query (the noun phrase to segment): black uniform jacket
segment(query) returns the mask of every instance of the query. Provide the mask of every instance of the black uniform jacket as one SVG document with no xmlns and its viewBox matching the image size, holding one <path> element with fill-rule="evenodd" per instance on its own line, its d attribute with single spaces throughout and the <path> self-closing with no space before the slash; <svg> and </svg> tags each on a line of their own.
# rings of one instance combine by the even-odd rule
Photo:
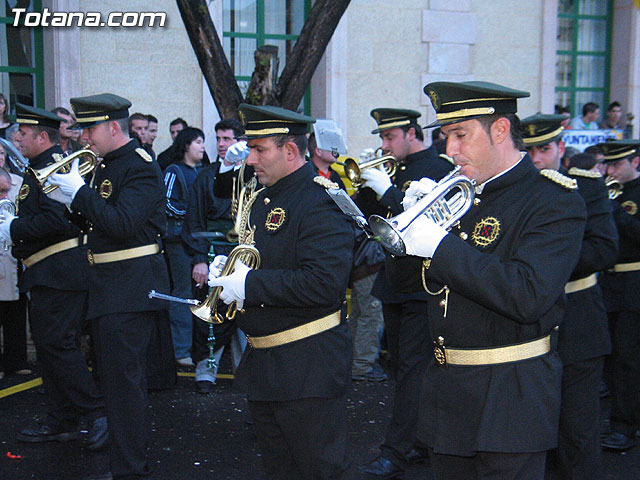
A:
<svg viewBox="0 0 640 480">
<path fill-rule="evenodd" d="M 613 201 L 615 222 L 619 233 L 619 255 L 616 263 L 629 263 L 640 262 L 640 198 L 640 177 L 624 184 L 622 194 Z M 607 311 L 612 312 L 628 311 L 640 313 L 640 271 L 636 271 L 616 273 L 607 272 L 601 276 L 601 283 Z"/>
<path fill-rule="evenodd" d="M 445 348 L 488 348 L 527 342 L 549 334 L 563 319 L 565 312 L 564 286 L 577 262 L 585 225 L 586 211 L 583 200 L 576 191 L 571 191 L 542 176 L 527 154 L 515 167 L 485 185 L 478 204 L 472 207 L 461 220 L 461 230 L 455 229 L 443 238 L 432 259 L 427 275 L 428 288 L 435 293 L 445 284 L 450 288 L 446 319 L 440 301 L 445 299 L 444 293 L 430 297 L 428 315 L 432 341 L 442 337 Z M 537 452 L 553 448 L 557 441 L 562 366 L 556 351 L 536 358 L 498 365 L 467 366 L 441 365 L 434 361 L 429 364 L 424 386 L 419 438 L 438 453 L 469 456 L 479 451 L 496 452 Z M 394 275 L 398 284 L 413 288 L 421 281 L 420 272 L 397 271 Z"/>
<path fill-rule="evenodd" d="M 454 167 L 451 163 L 439 156 L 435 148 L 433 146 L 410 155 L 399 165 L 396 173 L 392 178 L 392 187 L 388 189 L 377 203 L 375 192 L 368 188 L 362 189 L 359 193 L 356 201 L 367 217 L 374 213 L 385 217 L 390 214 L 394 216 L 403 212 L 402 200 L 410 182 L 427 177 L 437 182 L 447 174 Z M 409 300 L 426 300 L 426 293 L 421 289 L 416 293 L 407 294 L 398 292 L 394 285 L 387 280 L 384 266 L 378 276 L 372 290 L 373 295 L 385 303 L 403 303 Z M 392 258 L 388 255 L 385 264 L 392 262 L 398 262 L 412 271 L 422 263 L 413 257 L 400 257 Z"/>
<path fill-rule="evenodd" d="M 11 234 L 14 245 L 11 252 L 17 259 L 22 260 L 47 247 L 66 240 L 80 237 L 80 229 L 71 222 L 67 215 L 67 210 L 64 204 L 50 199 L 44 194 L 32 171 L 28 168 L 18 198 L 18 218 L 11 223 Z M 52 255 L 26 269 L 21 277 L 20 286 L 21 291 L 26 291 L 35 286 L 43 286 L 64 290 L 79 291 L 87 289 L 87 271 L 86 250 L 80 246 Z M 37 170 L 53 163 L 52 153 L 64 154 L 57 144 L 29 161 L 31 168 Z"/>
<path fill-rule="evenodd" d="M 578 184 L 578 192 L 585 202 L 587 210 L 587 221 L 578 262 L 569 280 L 577 280 L 605 270 L 613 266 L 617 258 L 618 250 L 618 236 L 612 213 L 612 208 L 606 187 L 602 178 L 594 178 L 592 172 L 572 168 L 567 175 L 576 180 Z M 568 294 L 567 311 L 564 321 L 560 328 L 558 340 L 558 351 L 565 365 L 609 354 L 611 350 L 611 344 L 606 313 L 600 287 L 596 285 L 587 289 Z"/>
<path fill-rule="evenodd" d="M 342 323 L 329 330 L 295 342 L 267 349 L 254 349 L 248 346 L 236 376 L 236 384 L 247 392 L 249 400 L 282 401 L 313 397 L 334 398 L 344 394 L 350 381 L 352 346 L 348 325 L 345 318 L 345 296 L 351 266 L 354 241 L 354 226 L 349 217 L 345 216 L 331 199 L 322 186 L 314 182 L 315 172 L 308 161 L 304 166 L 262 191 L 251 211 L 250 224 L 256 226 L 255 240 L 262 262 L 259 269 L 249 272 L 245 285 L 245 314 L 236 317 L 239 328 L 251 336 L 261 336 L 283 331 L 321 318 L 342 309 Z"/>
<path fill-rule="evenodd" d="M 80 187 L 72 203 L 72 209 L 88 220 L 88 249 L 93 253 L 113 252 L 153 244 L 158 244 L 165 220 L 165 196 L 161 172 L 156 162 L 148 162 L 136 150 L 137 142 L 133 140 L 118 149 L 105 155 L 95 174 L 92 184 Z M 166 264 L 161 253 L 135 258 L 89 266 L 89 306 L 88 319 L 108 314 L 166 309 L 164 302 L 147 298 L 151 289 L 162 292 L 168 291 L 169 285 Z"/>
</svg>

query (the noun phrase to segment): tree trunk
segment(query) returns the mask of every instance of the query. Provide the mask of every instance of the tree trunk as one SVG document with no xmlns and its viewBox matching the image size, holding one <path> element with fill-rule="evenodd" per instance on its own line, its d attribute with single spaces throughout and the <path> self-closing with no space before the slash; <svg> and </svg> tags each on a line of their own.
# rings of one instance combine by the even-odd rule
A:
<svg viewBox="0 0 640 480">
<path fill-rule="evenodd" d="M 233 72 L 225 55 L 216 30 L 210 16 L 206 0 L 177 0 L 177 4 L 197 59 L 221 118 L 238 118 L 238 106 L 243 100 L 242 95 L 235 79 Z"/>
<path fill-rule="evenodd" d="M 271 45 L 264 45 L 259 47 L 254 53 L 255 67 L 245 98 L 245 102 L 254 105 L 278 105 L 278 101 L 276 95 L 276 83 L 279 64 L 278 53 L 278 47 Z"/>
<path fill-rule="evenodd" d="M 279 98 L 282 107 L 295 111 L 298 107 L 326 48 L 342 16 L 348 7 L 350 0 L 316 0 L 303 27 L 302 31 L 284 68 L 278 84 Z"/>
</svg>

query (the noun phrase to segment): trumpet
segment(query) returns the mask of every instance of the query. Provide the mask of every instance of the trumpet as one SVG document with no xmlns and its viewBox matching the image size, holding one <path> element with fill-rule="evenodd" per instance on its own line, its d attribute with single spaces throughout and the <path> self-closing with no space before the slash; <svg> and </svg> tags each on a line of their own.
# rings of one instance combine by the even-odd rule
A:
<svg viewBox="0 0 640 480">
<path fill-rule="evenodd" d="M 475 197 L 475 181 L 458 174 L 460 167 L 458 166 L 446 176 L 428 193 L 421 198 L 411 207 L 404 212 L 390 219 L 386 219 L 377 215 L 372 215 L 369 219 L 369 223 L 374 239 L 381 243 L 384 248 L 394 255 L 406 256 L 406 246 L 403 239 L 404 233 L 419 216 L 424 215 L 438 225 L 447 230 L 454 226 L 472 205 Z"/>
<path fill-rule="evenodd" d="M 392 155 L 384 155 L 382 149 L 378 148 L 375 152 L 375 156 L 360 163 L 356 159 L 349 157 L 346 158 L 343 163 L 345 176 L 350 180 L 354 188 L 359 188 L 364 183 L 361 178 L 362 172 L 367 169 L 384 165 L 385 173 L 390 177 L 395 174 L 397 167 L 397 160 Z"/>
<path fill-rule="evenodd" d="M 621 195 L 623 190 L 623 185 L 610 175 L 605 178 L 605 184 L 608 190 L 608 195 L 611 200 L 615 199 Z"/>
<path fill-rule="evenodd" d="M 230 275 L 235 269 L 236 262 L 240 261 L 247 265 L 249 268 L 258 269 L 260 265 L 261 259 L 259 252 L 253 245 L 242 244 L 235 247 L 230 253 L 224 266 L 221 271 L 220 276 Z M 191 312 L 196 316 L 205 322 L 217 324 L 222 323 L 224 319 L 217 309 L 219 298 L 222 291 L 222 287 L 215 287 L 211 292 L 205 301 L 198 305 L 194 305 L 190 307 Z M 228 307 L 225 318 L 230 321 L 235 318 L 237 312 L 243 313 L 245 310 L 237 310 L 237 304 L 233 303 Z"/>
<path fill-rule="evenodd" d="M 2 198 L 4 199 L 0 199 L 0 214 L 3 214 L 5 212 L 9 213 L 12 215 L 16 215 L 16 206 L 14 202 L 7 198 Z M 9 250 L 9 242 L 3 242 L 3 250 Z"/>
<path fill-rule="evenodd" d="M 73 161 L 77 158 L 88 157 L 79 166 L 79 171 L 80 175 L 84 176 L 94 170 L 98 163 L 97 155 L 87 147 L 83 149 L 75 152 L 63 157 L 54 153 L 54 158 L 55 162 L 48 166 L 40 169 L 29 168 L 36 179 L 43 187 L 43 191 L 46 195 L 52 192 L 58 187 L 55 185 L 44 185 L 45 181 L 52 175 L 56 173 L 67 173 Z"/>
</svg>

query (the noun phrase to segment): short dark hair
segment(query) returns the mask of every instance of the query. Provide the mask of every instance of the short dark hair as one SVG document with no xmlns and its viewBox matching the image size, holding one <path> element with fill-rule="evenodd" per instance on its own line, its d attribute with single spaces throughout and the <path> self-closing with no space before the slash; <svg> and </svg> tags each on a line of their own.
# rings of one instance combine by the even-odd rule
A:
<svg viewBox="0 0 640 480">
<path fill-rule="evenodd" d="M 71 112 L 67 109 L 63 107 L 56 107 L 50 111 L 55 114 L 57 114 L 55 115 L 61 114 L 69 116 L 72 116 Z"/>
<path fill-rule="evenodd" d="M 226 118 L 219 121 L 214 127 L 215 131 L 222 130 L 233 130 L 235 138 L 238 138 L 244 135 L 245 132 L 243 124 L 238 120 L 234 118 Z"/>
<path fill-rule="evenodd" d="M 594 156 L 603 155 L 604 155 L 604 153 L 600 147 L 596 145 L 591 145 L 584 150 L 584 153 L 587 153 Z"/>
<path fill-rule="evenodd" d="M 583 107 L 582 112 L 583 116 L 585 116 L 590 113 L 594 112 L 600 108 L 599 105 L 593 102 L 587 102 Z"/>
<path fill-rule="evenodd" d="M 308 143 L 308 147 L 309 153 L 313 158 L 313 154 L 316 147 L 317 149 L 317 142 L 315 134 L 315 132 L 314 132 L 309 136 Z"/>
<path fill-rule="evenodd" d="M 613 101 L 615 102 L 610 103 L 607 109 L 607 111 L 612 111 L 614 107 L 615 108 L 617 107 L 621 108 L 621 104 L 617 101 Z"/>
<path fill-rule="evenodd" d="M 299 151 L 301 156 L 304 157 L 306 153 L 308 146 L 308 140 L 306 135 L 276 135 L 271 137 L 278 148 L 282 148 L 287 142 L 291 142 L 295 143 Z"/>
<path fill-rule="evenodd" d="M 403 131 L 405 135 L 407 135 L 406 134 L 410 128 L 414 128 L 415 133 L 416 137 L 420 142 L 424 141 L 424 136 L 423 132 L 422 127 L 415 123 L 411 123 L 411 124 L 404 126 L 400 127 Z"/>
<path fill-rule="evenodd" d="M 59 129 L 46 126 L 38 125 L 31 125 L 37 135 L 42 132 L 47 132 L 49 140 L 52 144 L 56 144 L 60 142 L 60 138 Z"/>
<path fill-rule="evenodd" d="M 504 118 L 508 120 L 510 124 L 510 136 L 515 147 L 519 150 L 524 150 L 525 148 L 522 136 L 522 129 L 519 117 L 515 114 L 494 114 L 476 118 L 483 126 L 488 134 L 494 122 L 500 118 Z"/>
<path fill-rule="evenodd" d="M 569 160 L 569 168 L 574 168 L 572 167 L 588 170 L 592 168 L 596 165 L 597 161 L 594 155 L 587 153 L 582 152 L 572 156 Z"/>
<path fill-rule="evenodd" d="M 129 128 L 131 128 L 133 120 L 144 120 L 148 122 L 148 117 L 144 114 L 137 112 L 128 117 L 128 122 Z"/>
<path fill-rule="evenodd" d="M 152 122 L 157 124 L 158 123 L 158 119 L 153 115 L 151 114 L 147 114 L 146 117 L 148 121 L 148 122 Z"/>
<path fill-rule="evenodd" d="M 169 125 L 170 127 L 178 124 L 182 124 L 183 128 L 187 128 L 188 126 L 187 122 L 183 119 L 181 117 L 177 117 L 177 118 L 171 121 Z"/>
<path fill-rule="evenodd" d="M 180 163 L 184 160 L 184 156 L 190 144 L 200 136 L 205 141 L 205 136 L 203 131 L 194 127 L 186 127 L 178 133 L 174 142 L 174 146 L 172 158 L 173 162 L 171 163 Z"/>
</svg>

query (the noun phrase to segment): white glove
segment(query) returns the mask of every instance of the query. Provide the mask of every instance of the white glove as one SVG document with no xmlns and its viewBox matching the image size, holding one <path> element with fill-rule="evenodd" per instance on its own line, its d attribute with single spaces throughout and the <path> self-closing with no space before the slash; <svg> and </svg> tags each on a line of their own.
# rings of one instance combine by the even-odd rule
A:
<svg viewBox="0 0 640 480">
<path fill-rule="evenodd" d="M 371 159 L 374 158 L 375 154 L 375 150 L 372 148 L 364 148 L 359 155 L 360 162 L 366 161 Z"/>
<path fill-rule="evenodd" d="M 227 256 L 223 255 L 216 255 L 213 261 L 209 266 L 208 285 L 212 286 L 211 284 L 212 280 L 219 277 L 225 265 L 227 260 Z"/>
<path fill-rule="evenodd" d="M 58 186 L 58 187 L 62 194 L 57 198 L 53 200 L 61 201 L 58 198 L 62 199 L 66 205 L 70 205 L 78 190 L 86 184 L 79 172 L 79 158 L 76 158 L 73 162 L 69 173 L 65 174 L 56 173 L 49 177 L 49 184 Z"/>
<path fill-rule="evenodd" d="M 228 163 L 236 163 L 244 161 L 248 156 L 250 152 L 250 149 L 247 145 L 247 141 L 240 141 L 230 146 L 227 150 L 225 157 L 225 161 Z"/>
<path fill-rule="evenodd" d="M 405 233 L 403 238 L 408 256 L 411 255 L 426 258 L 432 258 L 436 250 L 443 238 L 447 235 L 447 231 L 443 228 L 437 225 L 431 220 L 424 215 L 420 215 L 411 225 Z"/>
<path fill-rule="evenodd" d="M 376 194 L 382 197 L 387 190 L 392 186 L 391 179 L 384 171 L 377 168 L 370 168 L 363 171 L 361 175 L 362 180 L 364 180 L 363 187 L 371 188 Z"/>
<path fill-rule="evenodd" d="M 16 217 L 9 212 L 5 212 L 0 215 L 0 244 L 9 246 L 13 243 L 11 237 L 10 227 L 11 223 Z"/>
<path fill-rule="evenodd" d="M 246 277 L 251 269 L 241 261 L 237 260 L 235 266 L 233 273 L 229 275 L 210 279 L 209 286 L 214 287 L 220 286 L 224 288 L 220 294 L 220 298 L 225 304 L 229 305 L 235 301 L 238 310 L 242 309 L 245 298 L 245 285 Z"/>
<path fill-rule="evenodd" d="M 436 182 L 426 177 L 425 177 L 418 181 L 412 181 L 409 186 L 402 201 L 402 204 L 405 211 L 412 207 L 417 201 L 431 191 L 437 184 Z"/>
</svg>

